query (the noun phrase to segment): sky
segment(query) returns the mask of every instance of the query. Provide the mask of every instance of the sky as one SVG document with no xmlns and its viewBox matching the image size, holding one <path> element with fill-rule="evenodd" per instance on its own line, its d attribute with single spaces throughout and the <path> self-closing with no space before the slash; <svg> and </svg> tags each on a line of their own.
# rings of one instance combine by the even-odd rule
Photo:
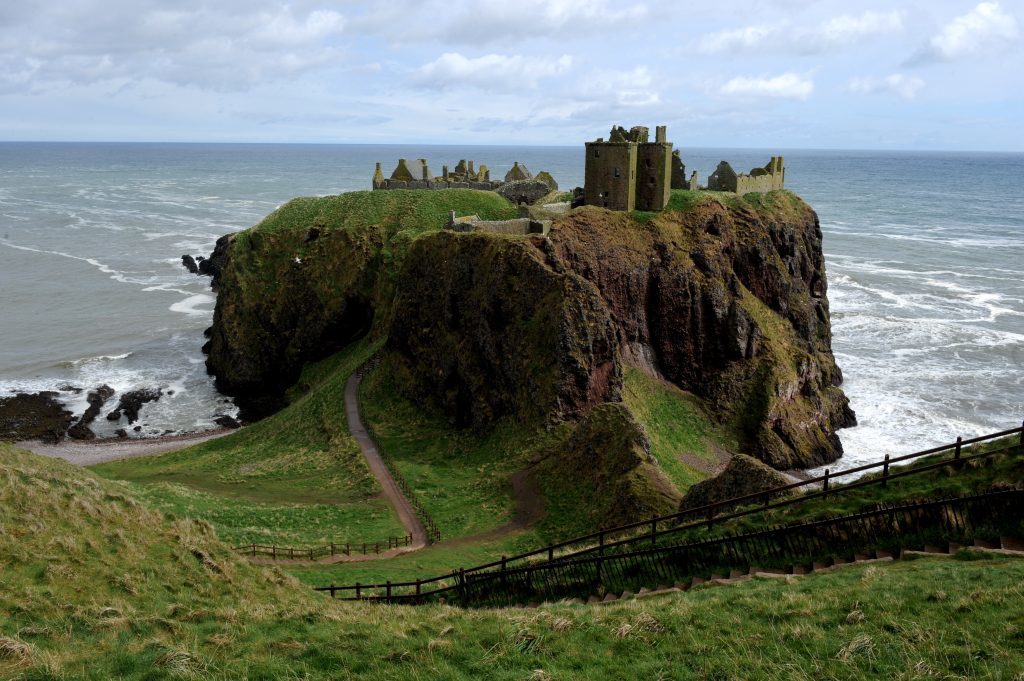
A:
<svg viewBox="0 0 1024 681">
<path fill-rule="evenodd" d="M 677 146 L 714 147 L 1024 151 L 1024 0 L 924 0 L 877 2 L 782 0 L 683 1 L 679 0 L 401 0 L 376 1 L 246 0 L 4 0 L 0 5 L 0 140 L 500 144 L 574 145 L 606 134 L 611 125 L 666 125 Z"/>
</svg>

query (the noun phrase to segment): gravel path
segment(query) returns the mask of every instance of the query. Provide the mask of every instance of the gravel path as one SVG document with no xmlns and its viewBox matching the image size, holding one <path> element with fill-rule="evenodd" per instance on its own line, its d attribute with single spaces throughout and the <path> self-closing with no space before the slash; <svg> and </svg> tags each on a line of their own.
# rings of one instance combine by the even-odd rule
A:
<svg viewBox="0 0 1024 681">
<path fill-rule="evenodd" d="M 116 460 L 161 454 L 178 450 L 186 447 L 230 434 L 234 429 L 217 429 L 219 430 L 151 438 L 109 438 L 86 441 L 66 440 L 56 444 L 50 444 L 37 441 L 24 441 L 15 443 L 17 447 L 28 450 L 40 455 L 55 458 L 60 458 L 81 466 L 87 466 Z"/>
<path fill-rule="evenodd" d="M 345 391 L 345 407 L 349 430 L 359 446 L 366 459 L 370 469 L 382 487 L 384 495 L 395 509 L 400 519 L 412 538 L 412 543 L 404 552 L 417 550 L 426 546 L 426 530 L 392 476 L 373 441 L 370 437 L 361 419 L 358 400 L 358 391 L 362 378 L 361 372 L 356 372 L 347 381 Z"/>
</svg>

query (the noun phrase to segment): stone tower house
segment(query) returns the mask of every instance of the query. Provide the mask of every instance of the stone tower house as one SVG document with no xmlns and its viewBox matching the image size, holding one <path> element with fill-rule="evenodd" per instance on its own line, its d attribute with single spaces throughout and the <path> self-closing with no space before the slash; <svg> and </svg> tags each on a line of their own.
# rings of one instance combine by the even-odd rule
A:
<svg viewBox="0 0 1024 681">
<path fill-rule="evenodd" d="M 601 139 L 586 144 L 584 203 L 614 210 L 629 211 L 635 210 L 658 211 L 665 209 L 670 197 L 672 173 L 672 144 L 667 141 L 666 126 L 657 126 L 654 143 L 649 141 L 649 130 L 645 127 L 635 127 L 628 131 L 618 126 L 612 128 L 608 142 Z"/>
</svg>

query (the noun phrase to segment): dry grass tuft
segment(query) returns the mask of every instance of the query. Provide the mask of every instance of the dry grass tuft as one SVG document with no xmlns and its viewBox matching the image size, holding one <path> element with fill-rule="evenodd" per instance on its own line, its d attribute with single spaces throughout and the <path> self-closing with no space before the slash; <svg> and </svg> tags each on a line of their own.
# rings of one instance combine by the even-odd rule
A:
<svg viewBox="0 0 1024 681">
<path fill-rule="evenodd" d="M 855 656 L 864 655 L 870 655 L 874 646 L 872 638 L 867 635 L 860 635 L 853 639 L 837 653 L 837 659 L 844 662 L 848 661 Z"/>
<path fill-rule="evenodd" d="M 186 651 L 176 649 L 172 649 L 162 654 L 155 660 L 155 664 L 161 668 L 176 676 L 193 677 L 200 675 L 206 668 L 197 657 Z"/>
<path fill-rule="evenodd" d="M 34 649 L 32 645 L 14 638 L 4 637 L 0 637 L 0 660 L 27 661 L 34 655 Z"/>
<path fill-rule="evenodd" d="M 573 623 L 569 618 L 559 617 L 553 620 L 550 625 L 553 631 L 559 632 L 569 630 L 573 625 Z"/>
<path fill-rule="evenodd" d="M 428 649 L 430 652 L 443 651 L 450 651 L 455 647 L 451 640 L 444 639 L 433 639 L 428 642 Z"/>
</svg>

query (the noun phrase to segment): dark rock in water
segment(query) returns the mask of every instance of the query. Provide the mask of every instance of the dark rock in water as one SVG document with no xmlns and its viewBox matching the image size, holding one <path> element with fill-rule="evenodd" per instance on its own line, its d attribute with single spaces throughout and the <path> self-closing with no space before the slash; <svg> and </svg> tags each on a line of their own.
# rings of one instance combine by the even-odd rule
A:
<svg viewBox="0 0 1024 681">
<path fill-rule="evenodd" d="M 195 259 L 190 255 L 186 254 L 181 256 L 182 264 L 190 273 L 195 274 L 199 274 L 199 268 L 197 263 Z"/>
<path fill-rule="evenodd" d="M 124 429 L 119 429 L 115 431 L 115 433 L 119 438 L 127 438 L 128 434 L 126 430 Z"/>
<path fill-rule="evenodd" d="M 215 290 L 218 284 L 220 275 L 226 263 L 228 255 L 228 250 L 234 235 L 225 235 L 218 239 L 214 249 L 209 258 L 204 259 L 198 263 L 198 274 L 205 275 L 212 277 L 211 286 Z"/>
<path fill-rule="evenodd" d="M 120 419 L 122 414 L 128 419 L 128 423 L 131 424 L 138 420 L 139 412 L 143 404 L 159 400 L 163 393 L 158 389 L 139 389 L 141 390 L 130 391 L 122 395 L 116 409 L 108 414 L 106 418 L 111 421 L 116 421 Z"/>
<path fill-rule="evenodd" d="M 85 440 L 95 439 L 95 434 L 89 426 L 99 414 L 105 402 L 114 395 L 115 390 L 106 384 L 87 394 L 87 399 L 89 406 L 78 421 L 68 429 L 68 436 L 74 439 Z"/>
<path fill-rule="evenodd" d="M 72 384 L 63 384 L 58 386 L 58 390 L 62 392 L 68 392 L 76 394 L 80 394 L 85 391 L 83 388 L 71 385 Z"/>
<path fill-rule="evenodd" d="M 211 326 L 212 327 L 207 327 L 203 332 L 203 336 L 208 339 L 212 336 L 213 331 L 213 327 Z"/>
<path fill-rule="evenodd" d="M 680 503 L 679 510 L 683 511 L 734 498 L 762 492 L 770 489 L 787 485 L 791 480 L 766 464 L 746 455 L 737 454 L 731 460 L 724 470 L 716 477 L 702 481 L 692 486 L 687 492 Z M 726 512 L 728 508 L 722 508 L 719 513 Z"/>
<path fill-rule="evenodd" d="M 20 393 L 12 397 L 0 397 L 0 440 L 41 440 L 48 443 L 56 443 L 62 440 L 73 419 L 73 414 L 55 399 L 59 393 L 49 391 L 33 394 Z"/>
<path fill-rule="evenodd" d="M 226 428 L 236 429 L 240 427 L 241 425 L 236 419 L 228 415 L 219 415 L 213 419 L 216 424 Z"/>
<path fill-rule="evenodd" d="M 141 432 L 142 430 L 142 426 L 138 425 L 132 428 L 132 430 L 135 432 Z"/>
</svg>

